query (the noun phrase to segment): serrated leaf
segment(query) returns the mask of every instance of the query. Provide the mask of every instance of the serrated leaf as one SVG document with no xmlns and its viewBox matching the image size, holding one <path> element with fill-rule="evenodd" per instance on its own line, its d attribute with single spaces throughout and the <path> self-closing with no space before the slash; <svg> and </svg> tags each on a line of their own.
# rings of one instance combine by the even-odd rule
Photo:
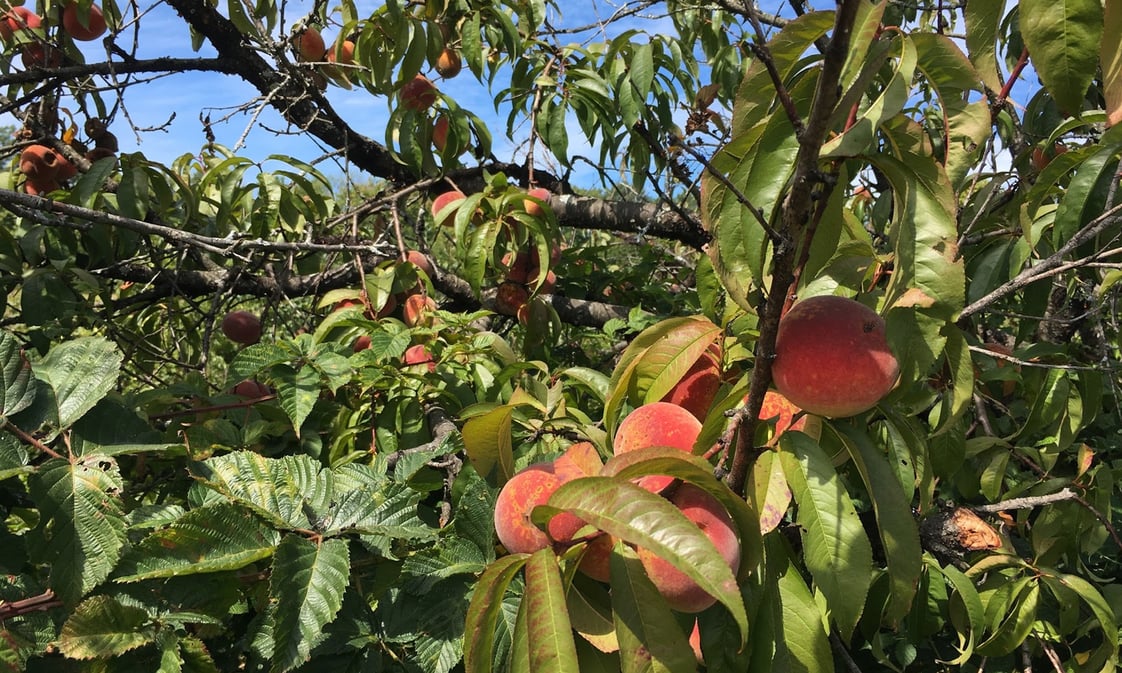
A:
<svg viewBox="0 0 1122 673">
<path fill-rule="evenodd" d="M 587 523 L 620 539 L 650 551 L 682 572 L 726 607 L 739 627 L 743 642 L 747 637 L 748 626 L 746 610 L 733 572 L 709 538 L 676 507 L 667 500 L 629 482 L 609 477 L 596 476 L 576 479 L 563 484 L 549 499 L 548 504 L 552 507 L 571 512 Z"/>
<path fill-rule="evenodd" d="M 491 673 L 492 657 L 495 641 L 495 631 L 503 605 L 503 598 L 511 581 L 526 563 L 527 555 L 511 555 L 499 559 L 488 566 L 476 583 L 468 609 L 465 628 L 464 645 L 464 655 L 465 673 Z"/>
<path fill-rule="evenodd" d="M 781 456 L 786 477 L 798 507 L 797 521 L 803 532 L 804 560 L 817 588 L 824 596 L 831 615 L 844 639 L 849 639 L 863 611 L 872 578 L 872 548 L 852 502 L 830 459 L 816 442 L 802 433 L 788 432 L 780 437 Z"/>
<path fill-rule="evenodd" d="M 239 350 L 228 368 L 228 379 L 235 382 L 256 377 L 260 373 L 276 365 L 287 363 L 293 359 L 293 353 L 273 343 L 258 343 Z"/>
<path fill-rule="evenodd" d="M 0 420 L 19 412 L 32 404 L 35 394 L 31 366 L 16 338 L 6 331 L 0 331 L 0 397 Z"/>
<path fill-rule="evenodd" d="M 647 575 L 636 553 L 626 545 L 617 544 L 611 559 L 611 584 L 613 617 L 620 648 L 621 673 L 691 673 L 697 670 L 697 661 L 678 622 L 666 601 Z"/>
<path fill-rule="evenodd" d="M 156 630 L 150 625 L 145 628 L 148 621 L 148 613 L 140 607 L 122 605 L 112 596 L 98 595 L 88 599 L 77 606 L 62 627 L 58 641 L 59 650 L 66 656 L 73 659 L 109 659 L 154 641 Z"/>
<path fill-rule="evenodd" d="M 122 513 L 119 495 L 124 485 L 115 463 L 110 460 L 88 457 L 76 463 L 56 459 L 47 462 L 30 479 L 30 489 L 33 500 L 40 506 L 40 521 L 32 541 L 37 545 L 37 556 L 51 567 L 50 586 L 61 599 L 68 603 L 75 603 L 87 592 L 108 577 L 118 560 L 125 542 L 126 523 Z"/>
<path fill-rule="evenodd" d="M 55 345 L 42 360 L 32 365 L 36 376 L 50 385 L 55 394 L 58 428 L 62 429 L 70 426 L 91 409 L 116 385 L 123 357 L 115 344 L 100 337 L 84 337 Z"/>
<path fill-rule="evenodd" d="M 1103 34 L 1103 12 L 1101 0 L 1022 0 L 1019 4 L 1019 12 L 1021 33 L 1037 73 L 1041 81 L 1065 114 L 1075 116 L 1081 112 L 1083 100 L 1095 74 L 1098 58 L 1100 41 Z"/>
<path fill-rule="evenodd" d="M 297 370 L 285 365 L 279 365 L 270 370 L 276 385 L 279 404 L 291 420 L 294 432 L 299 438 L 301 425 L 311 412 L 320 395 L 320 378 L 313 367 L 306 365 Z"/>
<path fill-rule="evenodd" d="M 311 507 L 312 518 L 321 517 L 328 513 L 332 492 L 332 473 L 323 469 L 311 458 L 303 455 L 272 459 L 246 450 L 212 458 L 192 466 L 192 474 L 205 485 L 233 501 L 248 507 L 268 521 L 281 528 L 310 528 L 314 525 L 305 506 Z"/>
<path fill-rule="evenodd" d="M 418 505 L 426 494 L 412 489 L 405 484 L 387 482 L 376 487 L 352 490 L 337 496 L 323 524 L 324 534 L 329 537 L 347 533 L 354 533 L 398 539 L 425 539 L 434 537 L 437 531 L 421 519 L 418 513 Z"/>
<path fill-rule="evenodd" d="M 890 584 L 890 599 L 884 611 L 884 619 L 892 625 L 909 612 L 923 567 L 922 550 L 918 529 L 911 510 L 911 505 L 885 455 L 874 447 L 864 428 L 846 423 L 838 425 L 845 434 L 845 445 L 864 482 L 876 516 L 877 528 L 884 550 Z"/>
<path fill-rule="evenodd" d="M 492 484 L 504 484 L 514 473 L 514 466 L 511 429 L 513 406 L 503 405 L 479 416 L 475 416 L 467 420 L 461 433 L 466 452 L 477 472 Z"/>
<path fill-rule="evenodd" d="M 551 548 L 547 547 L 531 555 L 526 562 L 526 590 L 522 600 L 526 605 L 530 667 L 536 673 L 565 673 L 576 670 L 577 658 L 571 625 L 565 605 L 565 593 L 556 557 Z"/>
<path fill-rule="evenodd" d="M 278 546 L 274 555 L 269 591 L 270 599 L 275 605 L 273 632 L 275 650 L 271 669 L 272 673 L 283 673 L 296 667 L 308 659 L 312 649 L 325 635 L 323 630 L 335 617 L 342 605 L 342 600 L 350 577 L 350 560 L 347 540 L 329 539 L 318 543 L 290 534 Z"/>
<path fill-rule="evenodd" d="M 128 552 L 118 568 L 116 582 L 129 582 L 158 577 L 167 577 L 238 569 L 271 555 L 280 541 L 280 534 L 248 511 L 232 503 L 220 502 L 189 511 L 167 526 L 149 535 Z"/>
</svg>

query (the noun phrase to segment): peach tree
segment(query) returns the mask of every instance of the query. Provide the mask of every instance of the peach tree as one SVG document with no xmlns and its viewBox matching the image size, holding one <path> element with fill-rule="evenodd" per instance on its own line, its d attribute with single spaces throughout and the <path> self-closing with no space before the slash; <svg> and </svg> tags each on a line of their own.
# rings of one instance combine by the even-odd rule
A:
<svg viewBox="0 0 1122 673">
<path fill-rule="evenodd" d="M 1122 538 L 1115 527 L 1120 441 L 1118 315 L 1122 90 L 1122 6 L 1113 0 L 935 3 L 887 0 L 762 6 L 740 0 L 586 3 L 522 0 L 260 2 L 38 0 L 0 8 L 0 107 L 12 122 L 0 185 L 0 514 L 0 668 L 13 671 L 464 671 L 1112 671 L 1118 666 Z M 168 154 L 157 148 L 167 130 L 194 140 Z M 812 304 L 842 307 L 816 322 Z"/>
</svg>

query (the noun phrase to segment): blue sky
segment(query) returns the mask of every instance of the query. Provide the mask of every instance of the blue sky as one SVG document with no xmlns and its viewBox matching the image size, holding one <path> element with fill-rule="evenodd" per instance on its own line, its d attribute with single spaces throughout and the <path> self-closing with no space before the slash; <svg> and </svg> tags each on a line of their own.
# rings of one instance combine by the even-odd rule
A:
<svg viewBox="0 0 1122 673">
<path fill-rule="evenodd" d="M 248 111 L 234 112 L 237 106 L 254 100 L 259 93 L 237 77 L 208 73 L 178 74 L 146 83 L 128 91 L 125 100 L 128 116 L 136 127 L 161 127 L 157 130 L 135 134 L 121 115 L 111 129 L 117 134 L 123 152 L 140 151 L 155 162 L 168 163 L 184 153 L 196 153 L 205 142 L 200 116 L 209 114 L 218 143 L 233 148 L 246 133 L 239 154 L 260 162 L 271 154 L 291 155 L 310 162 L 324 153 L 307 134 L 276 134 L 288 128 L 279 115 L 267 106 L 254 124 Z M 211 56 L 214 52 L 205 44 L 199 53 L 192 51 L 187 26 L 166 4 L 155 4 L 142 18 L 137 54 L 140 59 L 162 56 Z M 457 78 L 440 84 L 447 94 L 454 95 L 457 103 L 483 118 L 494 135 L 494 152 L 501 160 L 524 160 L 515 142 L 505 139 L 506 110 L 495 111 L 491 94 L 466 71 Z M 360 132 L 383 143 L 389 111 L 386 99 L 358 88 L 349 91 L 332 85 L 325 94 L 338 112 Z M 571 26 L 592 24 L 609 17 L 615 8 L 603 0 L 582 0 L 560 3 L 566 13 L 559 22 Z M 648 18 L 639 17 L 614 26 L 617 31 L 630 27 L 669 32 L 671 23 L 664 17 L 653 22 Z M 570 123 L 570 152 L 595 157 L 599 154 L 586 144 L 574 121 Z M 103 60 L 100 41 L 82 45 L 89 61 Z M 289 3 L 286 16 L 290 22 L 300 19 L 302 12 L 293 10 L 309 3 Z M 575 183 L 591 186 L 591 169 L 573 176 Z M 1028 86 L 1013 89 L 1016 99 L 1027 100 Z M 326 163 L 319 168 L 330 175 L 339 175 L 340 169 Z M 126 50 L 132 33 L 128 28 L 118 41 Z M 324 33 L 328 44 L 336 36 L 330 27 Z M 779 9 L 770 1 L 763 4 L 769 12 Z M 1032 89 L 1036 88 L 1035 77 L 1030 77 Z M 515 132 L 525 138 L 524 127 Z"/>
</svg>

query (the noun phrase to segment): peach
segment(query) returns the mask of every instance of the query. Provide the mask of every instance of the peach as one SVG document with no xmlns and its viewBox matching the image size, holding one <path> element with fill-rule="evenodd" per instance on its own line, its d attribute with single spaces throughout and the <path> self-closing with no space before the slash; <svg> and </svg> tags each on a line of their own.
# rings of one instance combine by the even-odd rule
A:
<svg viewBox="0 0 1122 673">
<path fill-rule="evenodd" d="M 340 45 L 337 41 L 328 48 L 326 58 L 328 62 L 333 63 L 347 65 L 353 65 L 354 61 L 355 43 L 350 40 L 344 40 Z"/>
<path fill-rule="evenodd" d="M 435 65 L 436 70 L 443 78 L 448 79 L 456 77 L 462 71 L 462 59 L 459 53 L 454 50 L 446 47 L 439 55 Z"/>
<path fill-rule="evenodd" d="M 431 325 L 434 314 L 438 307 L 433 298 L 423 294 L 411 294 L 405 300 L 403 306 L 403 320 L 408 326 Z"/>
<path fill-rule="evenodd" d="M 399 94 L 401 104 L 407 108 L 416 112 L 422 112 L 430 107 L 437 101 L 437 89 L 428 78 L 418 74 L 403 86 Z"/>
<path fill-rule="evenodd" d="M 797 431 L 803 430 L 806 425 L 806 416 L 801 417 L 797 422 L 792 423 L 794 415 L 802 411 L 780 394 L 769 389 L 765 395 L 758 418 L 763 421 L 769 421 L 776 418 L 775 434 L 776 438 L 789 429 Z"/>
<path fill-rule="evenodd" d="M 533 508 L 546 503 L 550 497 L 564 481 L 555 471 L 552 463 L 538 463 L 517 472 L 502 488 L 496 501 L 494 517 L 496 535 L 507 550 L 513 553 L 531 553 L 551 545 L 551 536 L 558 540 L 568 534 L 570 540 L 573 533 L 585 524 L 572 514 L 561 513 L 551 519 L 547 528 L 549 535 L 534 525 L 530 518 Z"/>
<path fill-rule="evenodd" d="M 589 540 L 584 553 L 578 566 L 578 571 L 595 580 L 606 583 L 610 581 L 610 563 L 611 553 L 617 539 L 605 533 Z"/>
<path fill-rule="evenodd" d="M 720 387 L 721 380 L 720 357 L 720 346 L 714 342 L 690 367 L 675 386 L 660 401 L 675 404 L 687 410 L 699 420 L 704 421 Z"/>
<path fill-rule="evenodd" d="M 507 275 L 507 280 L 519 283 L 527 283 L 531 266 L 536 266 L 537 262 L 537 256 L 536 251 L 532 250 L 520 250 L 516 254 L 506 253 L 503 258 L 503 264 L 509 267 Z"/>
<path fill-rule="evenodd" d="M 352 350 L 356 353 L 370 348 L 372 344 L 371 336 L 363 334 L 356 338 L 352 345 Z"/>
<path fill-rule="evenodd" d="M 319 30 L 314 27 L 308 26 L 294 37 L 294 44 L 299 60 L 307 62 L 319 62 L 324 61 L 326 50 L 325 42 Z"/>
<path fill-rule="evenodd" d="M 428 276 L 432 277 L 434 270 L 431 260 L 421 252 L 416 250 L 409 250 L 406 254 L 406 261 L 414 265 Z"/>
<path fill-rule="evenodd" d="M 41 18 L 31 10 L 26 7 L 21 6 L 13 7 L 0 18 L 0 37 L 5 41 L 9 41 L 15 35 L 25 29 L 36 29 L 41 27 L 42 23 Z"/>
<path fill-rule="evenodd" d="M 270 395 L 272 392 L 268 387 L 255 380 L 250 379 L 246 379 L 235 385 L 231 391 L 233 394 L 246 399 L 256 399 Z"/>
<path fill-rule="evenodd" d="M 449 130 L 449 119 L 442 115 L 437 117 L 434 123 L 432 133 L 432 141 L 434 146 L 439 152 L 443 152 L 447 144 L 447 138 Z"/>
<path fill-rule="evenodd" d="M 505 281 L 499 285 L 496 293 L 495 304 L 498 312 L 507 315 L 517 315 L 518 310 L 529 301 L 529 293 L 525 286 L 519 283 L 511 281 Z"/>
<path fill-rule="evenodd" d="M 466 198 L 464 194 L 457 190 L 447 192 L 443 193 L 434 198 L 431 210 L 437 224 L 442 225 L 452 226 L 454 223 L 456 208 L 449 207 L 453 204 Z"/>
<path fill-rule="evenodd" d="M 227 314 L 222 320 L 221 329 L 226 336 L 233 341 L 248 345 L 257 343 L 261 337 L 262 327 L 259 318 L 251 312 L 245 311 L 234 311 Z"/>
<path fill-rule="evenodd" d="M 552 294 L 556 287 L 557 277 L 554 271 L 550 270 L 546 273 L 545 277 L 537 291 L 542 294 Z M 538 278 L 541 272 L 540 268 L 535 269 L 531 269 L 527 283 L 532 286 L 538 282 Z"/>
<path fill-rule="evenodd" d="M 529 215 L 539 218 L 545 215 L 544 209 L 539 201 L 549 203 L 550 193 L 547 189 L 541 188 L 533 188 L 527 191 L 527 195 L 534 198 L 523 200 L 524 209 Z"/>
<path fill-rule="evenodd" d="M 407 349 L 402 358 L 403 364 L 408 366 L 415 365 L 427 365 L 427 370 L 431 372 L 435 371 L 436 365 L 428 348 L 423 344 L 417 344 Z"/>
<path fill-rule="evenodd" d="M 398 308 L 398 298 L 394 295 L 388 295 L 383 304 L 378 310 L 374 316 L 375 319 L 387 317 L 392 314 Z"/>
<path fill-rule="evenodd" d="M 679 406 L 665 402 L 655 402 L 638 407 L 622 420 L 616 432 L 613 443 L 613 451 L 617 455 L 634 450 L 658 446 L 670 446 L 691 454 L 702 427 L 701 423 L 693 414 Z M 673 478 L 665 475 L 649 475 L 636 480 L 638 485 L 653 492 L 660 492 L 673 482 Z"/>
<path fill-rule="evenodd" d="M 29 178 L 41 184 L 54 181 L 61 168 L 61 157 L 56 151 L 47 146 L 39 144 L 28 145 L 21 153 L 19 166 L 22 173 Z"/>
<path fill-rule="evenodd" d="M 584 476 L 592 476 L 600 473 L 603 463 L 599 453 L 591 442 L 584 441 L 572 444 L 565 452 L 554 461 L 555 472 L 565 481 Z"/>
<path fill-rule="evenodd" d="M 62 64 L 62 51 L 57 47 L 37 42 L 25 44 L 21 53 L 21 60 L 25 68 L 55 68 Z"/>
<path fill-rule="evenodd" d="M 772 372 L 775 388 L 793 404 L 814 414 L 831 417 L 849 417 L 873 408 L 893 387 L 899 375 L 899 363 L 888 346 L 885 322 L 876 312 L 855 300 L 837 296 L 818 296 L 802 300 L 794 304 L 779 324 Z"/>
<path fill-rule="evenodd" d="M 718 500 L 702 489 L 687 483 L 679 486 L 669 499 L 686 517 L 700 528 L 713 543 L 732 571 L 736 572 L 740 562 L 740 545 L 732 518 Z M 647 574 L 673 609 L 685 613 L 701 612 L 716 602 L 716 598 L 710 595 L 685 574 L 649 550 L 638 548 L 637 552 Z"/>
<path fill-rule="evenodd" d="M 106 32 L 107 24 L 101 9 L 95 4 L 91 5 L 85 23 L 82 22 L 77 2 L 70 2 L 62 12 L 62 24 L 65 31 L 72 39 L 80 41 L 92 41 L 98 39 Z"/>
</svg>

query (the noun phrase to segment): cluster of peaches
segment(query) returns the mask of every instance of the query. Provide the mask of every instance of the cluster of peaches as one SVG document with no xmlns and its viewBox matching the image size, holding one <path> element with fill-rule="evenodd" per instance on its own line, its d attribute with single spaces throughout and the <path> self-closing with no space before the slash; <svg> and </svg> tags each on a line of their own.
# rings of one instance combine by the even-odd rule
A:
<svg viewBox="0 0 1122 673">
<path fill-rule="evenodd" d="M 775 422 L 772 442 L 788 429 L 804 430 L 807 418 L 803 413 L 834 417 L 851 416 L 871 408 L 895 386 L 900 366 L 888 346 L 884 321 L 873 310 L 852 299 L 825 295 L 795 303 L 780 322 L 773 368 L 775 390 L 767 392 L 759 418 Z M 553 461 L 534 464 L 518 472 L 500 489 L 493 519 L 498 540 L 511 553 L 531 553 L 551 546 L 559 553 L 577 543 L 587 543 L 578 571 L 598 580 L 609 581 L 608 564 L 615 540 L 605 532 L 595 530 L 569 511 L 558 513 L 541 529 L 530 519 L 535 506 L 544 505 L 561 485 L 572 479 L 606 473 L 599 453 L 590 442 L 575 443 Z M 721 347 L 715 342 L 660 401 L 640 405 L 622 419 L 610 445 L 614 456 L 651 447 L 671 447 L 690 453 L 696 451 L 704 420 L 721 385 Z M 636 479 L 636 485 L 665 497 L 705 533 L 735 574 L 740 562 L 740 542 L 732 518 L 719 500 L 700 488 L 657 473 Z M 717 600 L 667 561 L 642 548 L 635 549 L 650 579 L 672 608 L 683 613 L 698 613 Z"/>
<path fill-rule="evenodd" d="M 505 315 L 515 316 L 524 324 L 528 321 L 529 303 L 532 293 L 550 294 L 554 291 L 557 281 L 556 274 L 547 268 L 543 277 L 540 251 L 531 242 L 524 245 L 515 252 L 505 254 L 501 262 L 506 271 L 505 276 L 498 286 L 495 299 L 495 305 L 498 312 Z M 440 226 L 452 227 L 466 195 L 457 189 L 439 194 L 433 200 L 431 209 L 434 220 Z M 522 206 L 527 216 L 540 219 L 547 216 L 543 205 L 549 202 L 550 192 L 544 188 L 536 187 L 528 190 L 522 201 Z M 559 263 L 562 250 L 558 244 L 550 249 L 550 266 Z M 509 238 L 519 238 L 517 223 L 510 222 Z"/>
<path fill-rule="evenodd" d="M 24 189 L 28 194 L 37 195 L 45 194 L 60 188 L 62 184 L 76 175 L 78 171 L 75 165 L 57 149 L 40 143 L 35 143 L 24 148 L 19 157 L 19 170 L 25 179 Z M 115 155 L 118 149 L 118 143 L 115 135 L 108 131 L 103 121 L 96 119 L 89 119 L 85 124 L 85 129 L 94 146 L 90 148 L 75 142 L 70 145 L 90 162 Z"/>
<path fill-rule="evenodd" d="M 61 64 L 62 52 L 58 47 L 45 39 L 46 24 L 43 18 L 25 6 L 16 6 L 8 10 L 0 19 L 0 37 L 7 46 L 18 45 L 21 50 L 21 57 L 25 67 L 56 67 Z M 107 23 L 99 6 L 93 3 L 85 13 L 77 2 L 72 1 L 64 6 L 59 17 L 60 33 L 78 41 L 91 41 L 99 39 L 107 31 Z"/>
<path fill-rule="evenodd" d="M 224 335 L 232 341 L 244 345 L 252 345 L 259 342 L 262 332 L 262 325 L 259 317 L 254 313 L 243 310 L 236 310 L 228 313 L 222 320 L 221 329 Z M 265 385 L 255 380 L 247 379 L 236 384 L 231 391 L 234 395 L 247 399 L 255 399 L 271 395 L 272 391 Z"/>
</svg>

